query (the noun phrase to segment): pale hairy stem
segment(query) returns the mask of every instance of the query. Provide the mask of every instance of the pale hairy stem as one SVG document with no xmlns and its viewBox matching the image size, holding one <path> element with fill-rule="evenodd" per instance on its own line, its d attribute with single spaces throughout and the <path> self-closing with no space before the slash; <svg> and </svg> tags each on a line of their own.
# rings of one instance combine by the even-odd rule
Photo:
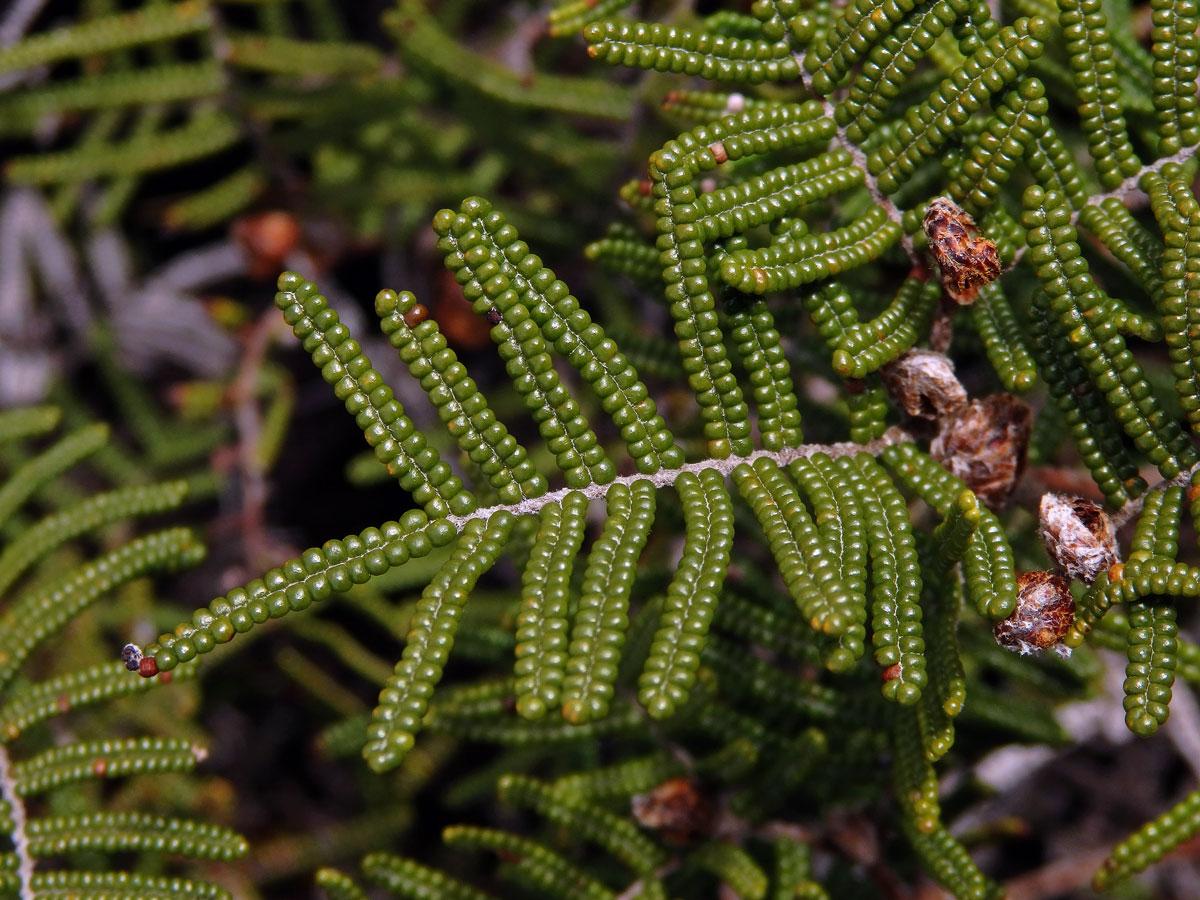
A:
<svg viewBox="0 0 1200 900">
<path fill-rule="evenodd" d="M 614 484 L 630 485 L 640 481 L 648 481 L 656 487 L 670 487 L 685 472 L 698 473 L 704 470 L 714 470 L 728 478 L 736 467 L 763 458 L 769 459 L 782 466 L 802 458 L 808 458 L 822 453 L 832 457 L 851 456 L 865 452 L 876 456 L 888 446 L 911 441 L 912 437 L 902 429 L 893 426 L 883 436 L 865 444 L 847 442 L 828 444 L 804 444 L 775 451 L 761 450 L 748 455 L 704 460 L 648 475 L 639 474 L 619 477 L 603 484 L 593 484 L 577 489 L 566 488 L 513 504 L 502 504 L 477 510 L 467 515 L 450 515 L 444 519 L 460 530 L 471 520 L 486 520 L 498 512 L 506 511 L 515 515 L 535 515 L 548 505 L 561 502 L 566 495 L 577 490 L 590 500 L 605 498 Z"/>
<path fill-rule="evenodd" d="M 35 896 L 33 885 L 34 871 L 34 864 L 26 831 L 26 813 L 24 805 L 18 793 L 16 782 L 13 776 L 11 763 L 4 744 L 0 742 L 0 793 L 8 802 L 13 826 L 10 837 L 17 860 L 18 897 L 22 900 L 34 900 Z"/>
</svg>

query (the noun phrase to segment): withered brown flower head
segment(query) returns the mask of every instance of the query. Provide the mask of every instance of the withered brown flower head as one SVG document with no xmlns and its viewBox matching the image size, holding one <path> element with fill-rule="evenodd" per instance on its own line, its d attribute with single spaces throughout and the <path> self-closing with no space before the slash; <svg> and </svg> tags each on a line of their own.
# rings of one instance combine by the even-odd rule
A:
<svg viewBox="0 0 1200 900">
<path fill-rule="evenodd" d="M 1002 646 L 1027 654 L 1059 644 L 1074 622 L 1075 606 L 1067 580 L 1050 572 L 1035 571 L 1017 573 L 1018 594 L 1016 610 L 1011 616 L 997 623 L 994 628 L 995 640 Z"/>
<path fill-rule="evenodd" d="M 687 778 L 680 777 L 666 781 L 644 794 L 633 796 L 631 806 L 633 815 L 641 826 L 658 831 L 667 842 L 678 844 L 686 844 L 698 837 L 706 836 L 712 829 L 714 816 L 712 807 L 694 782 Z"/>
<path fill-rule="evenodd" d="M 1099 573 L 1108 569 L 1120 559 L 1112 520 L 1099 505 L 1085 499 L 1062 494 L 1048 493 L 1042 496 L 1039 509 L 1040 529 L 1047 553 L 1066 578 L 1080 580 L 1090 585 Z"/>
<path fill-rule="evenodd" d="M 936 419 L 961 409 L 968 401 L 967 393 L 955 376 L 953 363 L 945 355 L 928 350 L 912 349 L 881 369 L 883 383 L 890 395 L 898 401 L 907 414 L 915 417 Z"/>
<path fill-rule="evenodd" d="M 928 239 L 930 249 L 941 270 L 943 286 L 950 297 L 960 304 L 967 305 L 973 301 L 979 288 L 998 278 L 1001 271 L 999 255 L 995 245 L 991 240 L 981 235 L 972 217 L 949 199 L 941 197 L 930 202 L 922 225 Z"/>
<path fill-rule="evenodd" d="M 930 445 L 931 455 L 965 483 L 985 505 L 996 511 L 1003 506 L 1024 468 L 1032 426 L 1032 411 L 1027 404 L 1010 394 L 995 394 L 973 402 L 941 420 L 939 432 Z"/>
</svg>

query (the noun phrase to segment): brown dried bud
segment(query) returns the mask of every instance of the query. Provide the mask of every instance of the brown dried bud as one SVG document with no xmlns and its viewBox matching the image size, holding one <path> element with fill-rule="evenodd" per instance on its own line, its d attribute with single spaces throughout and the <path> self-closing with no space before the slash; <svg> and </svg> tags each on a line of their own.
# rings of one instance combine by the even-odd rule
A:
<svg viewBox="0 0 1200 900">
<path fill-rule="evenodd" d="M 1027 654 L 1058 644 L 1067 633 L 1074 621 L 1075 605 L 1066 579 L 1049 572 L 1035 571 L 1017 573 L 1018 594 L 1016 611 L 1009 617 L 995 624 L 994 631 L 997 644 Z"/>
<path fill-rule="evenodd" d="M 947 294 L 958 303 L 966 305 L 973 301 L 980 287 L 996 279 L 1001 273 L 1000 259 L 995 244 L 989 239 L 981 235 L 973 218 L 948 198 L 935 198 L 928 206 L 923 226 L 931 250 L 941 270 L 943 286 Z"/>
<path fill-rule="evenodd" d="M 1115 531 L 1111 519 L 1099 505 L 1085 499 L 1062 494 L 1046 493 L 1041 499 L 1039 508 L 1040 530 L 1047 553 L 1067 579 L 1077 579 L 1090 585 L 1099 573 L 1110 568 L 1119 560 Z"/>
<path fill-rule="evenodd" d="M 687 844 L 697 837 L 705 836 L 710 832 L 713 824 L 713 810 L 694 782 L 687 778 L 680 777 L 666 781 L 644 794 L 633 796 L 631 806 L 632 812 L 638 823 L 644 827 L 657 830 L 666 841 L 677 844 Z"/>
<path fill-rule="evenodd" d="M 955 376 L 953 363 L 945 355 L 926 350 L 915 349 L 907 352 L 881 369 L 883 385 L 909 415 L 929 419 L 936 419 L 961 409 L 968 401 L 967 393 Z"/>
<path fill-rule="evenodd" d="M 235 221 L 231 227 L 231 234 L 234 240 L 243 247 L 247 255 L 247 271 L 251 278 L 260 280 L 269 278 L 273 280 L 282 267 L 286 258 L 300 242 L 302 237 L 300 225 L 290 213 L 282 211 L 268 211 L 244 216 Z"/>
<path fill-rule="evenodd" d="M 1032 426 L 1032 411 L 1026 403 L 1009 394 L 996 394 L 973 402 L 939 422 L 939 432 L 930 445 L 930 454 L 964 482 L 993 511 L 1003 506 L 1024 468 Z"/>
</svg>

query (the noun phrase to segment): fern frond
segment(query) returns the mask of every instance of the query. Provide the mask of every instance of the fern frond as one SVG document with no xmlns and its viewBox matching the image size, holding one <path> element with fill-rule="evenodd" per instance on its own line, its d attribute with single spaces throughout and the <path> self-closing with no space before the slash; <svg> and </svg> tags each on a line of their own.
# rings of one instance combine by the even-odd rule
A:
<svg viewBox="0 0 1200 900">
<path fill-rule="evenodd" d="M 148 5 L 135 11 L 99 17 L 79 25 L 66 27 L 31 36 L 0 51 L 0 73 L 12 72 L 62 60 L 112 52 L 144 44 L 170 40 L 211 28 L 212 12 L 210 5 L 202 0 L 184 0 L 184 2 Z"/>
<path fill-rule="evenodd" d="M 0 526 L 8 521 L 17 508 L 44 486 L 107 443 L 109 434 L 108 426 L 97 424 L 84 427 L 61 439 L 52 446 L 19 467 L 0 489 Z M 17 431 L 23 430 L 21 424 L 28 428 L 39 428 L 44 421 L 44 417 L 37 417 L 36 421 L 17 424 Z"/>
<path fill-rule="evenodd" d="M 189 529 L 174 528 L 133 540 L 25 595 L 5 611 L 0 630 L 0 686 L 10 681 L 26 658 L 43 642 L 81 611 L 118 585 L 152 572 L 169 571 L 194 564 L 204 557 L 204 548 Z"/>
<path fill-rule="evenodd" d="M 0 594 L 6 591 L 30 565 L 49 554 L 58 547 L 80 535 L 117 521 L 141 515 L 159 512 L 176 507 L 187 493 L 186 482 L 176 481 L 152 486 L 138 485 L 92 496 L 77 504 L 42 519 L 22 532 L 18 538 L 6 545 L 0 555 Z"/>
</svg>

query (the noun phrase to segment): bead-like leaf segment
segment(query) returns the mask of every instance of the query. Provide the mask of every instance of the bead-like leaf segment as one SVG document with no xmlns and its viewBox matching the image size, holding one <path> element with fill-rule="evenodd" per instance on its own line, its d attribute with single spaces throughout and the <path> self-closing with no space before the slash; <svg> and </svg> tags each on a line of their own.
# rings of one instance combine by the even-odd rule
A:
<svg viewBox="0 0 1200 900">
<path fill-rule="evenodd" d="M 979 289 L 976 299 L 969 308 L 971 322 L 983 343 L 988 359 L 1007 391 L 1022 392 L 1032 389 L 1037 380 L 1036 364 L 1027 347 L 1015 313 L 999 282 L 994 281 Z"/>
<path fill-rule="evenodd" d="M 948 26 L 968 9 L 967 0 L 940 0 L 922 4 L 911 15 L 900 22 L 875 45 L 851 84 L 846 96 L 836 107 L 836 118 L 851 141 L 862 142 L 872 133 L 889 111 L 893 100 L 899 95 L 919 63 Z"/>
<path fill-rule="evenodd" d="M 705 31 L 665 25 L 614 20 L 590 25 L 584 31 L 589 56 L 613 65 L 623 65 L 700 77 L 719 82 L 737 81 L 752 84 L 795 80 L 801 72 L 787 40 L 741 40 Z"/>
<path fill-rule="evenodd" d="M 562 897 L 570 896 L 584 900 L 615 900 L 616 895 L 583 870 L 569 862 L 559 854 L 528 838 L 495 829 L 463 825 L 447 827 L 443 832 L 443 839 L 448 845 L 490 850 L 510 862 L 513 869 L 529 879 L 546 895 Z"/>
<path fill-rule="evenodd" d="M 1120 200 L 1110 197 L 1097 204 L 1087 204 L 1080 212 L 1079 220 L 1129 271 L 1145 291 L 1160 312 L 1164 310 L 1165 297 L 1161 267 L 1164 248 L 1159 240 L 1137 221 Z M 1155 183 L 1147 181 L 1152 199 L 1156 193 Z"/>
<path fill-rule="evenodd" d="M 634 97 L 628 89 L 601 79 L 563 77 L 534 72 L 520 73 L 509 69 L 492 59 L 469 49 L 447 35 L 427 9 L 423 0 L 403 0 L 383 17 L 384 24 L 396 38 L 404 59 L 431 69 L 451 83 L 465 85 L 483 95 L 513 106 L 557 111 L 561 113 L 612 119 L 626 119 L 631 113 Z"/>
<path fill-rule="evenodd" d="M 402 897 L 422 900 L 495 900 L 492 896 L 472 887 L 437 870 L 408 859 L 385 853 L 373 853 L 364 858 L 362 866 L 366 877 Z"/>
<path fill-rule="evenodd" d="M 921 162 L 931 157 L 959 127 L 977 113 L 989 96 L 1016 80 L 1043 51 L 1043 44 L 1050 32 L 1044 18 L 1019 18 L 982 46 L 950 77 L 945 79 L 929 99 L 908 110 L 893 136 L 886 140 L 879 149 L 867 155 L 870 172 L 877 177 L 880 189 L 889 193 L 898 189 L 913 173 Z"/>
<path fill-rule="evenodd" d="M 902 816 L 899 823 L 901 831 L 915 852 L 924 870 L 928 872 L 958 900 L 1002 900 L 1007 894 L 1002 886 L 989 880 L 977 866 L 964 846 L 938 821 L 929 833 L 919 832 L 910 819 Z"/>
<path fill-rule="evenodd" d="M 514 503 L 544 494 L 548 486 L 546 480 L 533 466 L 525 449 L 498 419 L 433 319 L 426 319 L 411 328 L 405 320 L 418 302 L 411 293 L 384 290 L 376 296 L 375 307 L 383 331 L 436 409 L 439 417 L 458 446 L 488 479 L 501 503 Z"/>
<path fill-rule="evenodd" d="M 160 682 L 156 679 L 132 678 L 122 661 L 94 666 L 14 689 L 4 706 L 0 708 L 0 742 L 14 740 L 34 725 L 70 710 L 93 705 L 155 688 Z M 185 680 L 195 677 L 197 667 L 193 664 L 183 664 L 174 670 L 171 677 L 176 680 Z"/>
<path fill-rule="evenodd" d="M 32 883 L 36 896 L 50 900 L 106 900 L 119 897 L 151 897 L 163 900 L 232 900 L 232 894 L 219 886 L 190 879 L 120 871 L 112 872 L 56 870 L 35 872 Z"/>
<path fill-rule="evenodd" d="M 1180 427 L 1161 408 L 1143 374 L 1142 368 L 1133 358 L 1113 324 L 1102 317 L 1106 307 L 1080 253 L 1076 231 L 1070 220 L 1070 210 L 1063 195 L 1034 186 L 1024 191 L 1022 224 L 1027 228 L 1028 255 L 1048 300 L 1048 309 L 1069 340 L 1075 355 L 1084 363 L 1093 384 L 1104 393 L 1112 413 L 1139 450 L 1169 479 L 1197 461 L 1196 452 Z"/>
<path fill-rule="evenodd" d="M 1094 387 L 1083 364 L 1073 355 L 1065 337 L 1058 333 L 1057 323 L 1052 320 L 1043 295 L 1037 294 L 1032 311 L 1030 344 L 1050 393 L 1091 476 L 1109 503 L 1118 507 L 1145 490 L 1146 484 L 1138 473 L 1138 467 L 1126 448 L 1123 435 L 1110 414 L 1104 395 Z"/>
<path fill-rule="evenodd" d="M 324 867 L 314 873 L 314 881 L 321 889 L 328 900 L 368 900 L 367 895 L 351 878 L 338 870 Z"/>
<path fill-rule="evenodd" d="M 132 12 L 98 17 L 79 25 L 44 32 L 14 43 L 0 51 L 0 75 L 67 59 L 92 56 L 149 43 L 165 41 L 206 30 L 212 27 L 212 11 L 209 4 L 200 0 L 186 0 L 179 3 L 150 5 Z"/>
<path fill-rule="evenodd" d="M 0 525 L 6 523 L 11 515 L 32 495 L 83 459 L 105 446 L 110 432 L 106 425 L 95 424 L 83 427 L 61 439 L 53 445 L 19 467 L 0 488 Z M 18 431 L 27 429 L 38 423 L 32 423 L 24 429 L 18 427 Z"/>
<path fill-rule="evenodd" d="M 13 773 L 20 796 L 29 796 L 75 782 L 102 777 L 110 778 L 133 774 L 192 771 L 203 753 L 187 740 L 158 737 L 118 739 L 73 743 L 45 751 L 14 766 Z"/>
<path fill-rule="evenodd" d="M 1035 131 L 1034 139 L 1027 152 L 1027 159 L 1034 181 L 1048 190 L 1056 190 L 1068 199 L 1072 207 L 1077 209 L 1083 207 L 1093 190 L 1090 184 L 1085 182 L 1081 171 L 1064 142 L 1052 126 L 1049 120 L 1045 118 L 1040 129 Z"/>
<path fill-rule="evenodd" d="M 804 59 L 805 68 L 812 74 L 812 85 L 820 94 L 830 94 L 864 55 L 914 9 L 917 0 L 854 0 L 846 6 L 844 15 L 836 15 L 831 27 L 816 37 Z"/>
<path fill-rule="evenodd" d="M 923 693 L 918 711 L 923 733 L 923 741 L 927 758 L 933 763 L 952 747 L 955 737 L 954 720 L 962 710 L 966 699 L 966 680 L 957 635 L 957 625 L 961 602 L 961 582 L 952 571 L 938 572 L 935 566 L 926 570 L 926 588 L 922 596 L 926 642 L 926 659 L 929 684 Z"/>
<path fill-rule="evenodd" d="M 863 184 L 863 172 L 853 164 L 850 154 L 843 150 L 835 150 L 795 164 L 778 167 L 763 174 L 698 195 L 697 205 L 703 215 L 694 223 L 704 241 L 728 237 L 774 221 L 820 199 L 826 198 Z"/>
<path fill-rule="evenodd" d="M 376 456 L 432 518 L 468 513 L 476 509 L 476 500 L 426 440 L 407 415 L 391 389 L 375 369 L 315 284 L 292 272 L 280 275 L 275 302 L 325 380 L 355 419 Z"/>
<path fill-rule="evenodd" d="M 892 774 L 896 799 L 901 818 L 909 823 L 920 834 L 931 834 L 940 824 L 940 807 L 936 772 L 925 754 L 917 709 L 898 711 L 893 718 L 891 734 L 893 755 Z"/>
<path fill-rule="evenodd" d="M 558 705 L 567 662 L 568 644 L 568 606 L 571 574 L 584 537 L 588 504 L 586 497 L 578 492 L 569 492 L 561 502 L 546 505 L 540 514 L 539 529 L 522 576 L 521 606 L 517 615 L 514 675 L 517 712 L 526 719 L 541 719 L 548 709 Z"/>
<path fill-rule="evenodd" d="M 1127 636 L 1127 656 L 1126 677 L 1123 684 L 1126 726 L 1135 734 L 1146 737 L 1154 734 L 1167 719 L 1177 664 L 1177 637 L 1176 610 L 1172 601 L 1150 598 L 1146 601 L 1132 603 L 1129 608 L 1129 630 Z"/>
<path fill-rule="evenodd" d="M 1012 552 L 1003 528 L 995 514 L 981 506 L 979 524 L 967 543 L 963 566 L 968 596 L 980 614 L 999 620 L 1010 615 L 1015 608 L 1017 591 Z M 948 518 L 964 491 L 968 490 L 965 484 L 912 444 L 905 443 L 886 447 L 879 457 L 895 475 L 898 481 L 935 509 L 944 518 Z"/>
<path fill-rule="evenodd" d="M 830 232 L 809 234 L 787 241 L 781 241 L 763 249 L 738 251 L 728 254 L 721 262 L 720 277 L 725 283 L 747 293 L 773 293 L 792 289 L 809 282 L 850 270 L 878 257 L 899 240 L 903 230 L 899 224 L 890 220 L 886 211 L 880 207 L 871 207 L 867 212 L 850 224 Z"/>
<path fill-rule="evenodd" d="M 809 459 L 799 459 L 789 465 L 789 470 L 813 510 L 813 517 L 819 533 L 839 562 L 840 576 L 855 598 L 863 601 L 854 608 L 854 623 L 837 640 L 836 646 L 823 648 L 826 666 L 838 671 L 848 670 L 865 652 L 865 634 L 868 555 L 864 509 L 855 493 L 862 476 L 848 458 L 831 459 L 822 453 Z"/>
<path fill-rule="evenodd" d="M 853 462 L 861 477 L 852 482 L 857 494 L 857 501 L 866 515 L 866 538 L 871 559 L 872 639 L 875 662 L 888 673 L 881 690 L 885 698 L 906 706 L 917 703 L 927 682 L 921 607 L 919 601 L 923 584 L 906 503 L 886 472 L 871 455 L 863 453 L 855 457 Z"/>
<path fill-rule="evenodd" d="M 613 698 L 628 625 L 629 600 L 637 570 L 637 563 L 648 538 L 655 514 L 655 488 L 649 481 L 637 480 L 630 485 L 616 484 L 607 493 L 606 517 L 602 533 L 589 552 L 579 604 L 572 623 L 566 673 L 562 693 L 562 713 L 568 722 L 581 723 L 602 719 L 607 713 Z"/>
<path fill-rule="evenodd" d="M 1025 157 L 1037 134 L 1042 128 L 1049 106 L 1042 83 L 1033 77 L 1022 82 L 1019 90 L 1009 92 L 995 109 L 995 114 L 987 119 L 976 141 L 972 143 L 960 171 L 952 181 L 949 190 L 950 196 L 970 214 L 979 217 L 994 205 L 1001 190 Z"/>
<path fill-rule="evenodd" d="M 1164 236 L 1160 273 L 1162 322 L 1177 394 L 1193 433 L 1200 433 L 1200 279 L 1195 275 L 1200 263 L 1200 206 L 1180 168 L 1165 165 L 1161 173 L 1149 172 L 1142 178 L 1142 184 L 1149 194 L 1152 208 Z"/>
<path fill-rule="evenodd" d="M 638 700 L 654 719 L 669 718 L 688 698 L 701 663 L 701 656 L 729 565 L 734 536 L 732 499 L 725 486 L 723 476 L 713 469 L 702 469 L 697 474 L 683 473 L 675 482 L 684 515 L 685 537 L 682 555 L 667 590 L 660 621 L 638 684 Z"/>
<path fill-rule="evenodd" d="M 751 465 L 740 463 L 731 474 L 740 494 L 751 507 L 767 538 L 788 590 L 804 617 L 813 629 L 823 634 L 839 637 L 851 629 L 858 615 L 855 610 L 863 606 L 864 599 L 843 583 L 831 550 L 821 538 L 791 479 L 771 459 L 759 458 Z"/>
<path fill-rule="evenodd" d="M 4 165 L 4 175 L 13 183 L 35 185 L 74 183 L 93 178 L 131 176 L 170 168 L 220 152 L 236 143 L 242 135 L 238 123 L 223 110 L 196 111 L 183 125 L 163 131 L 148 128 L 145 133 L 134 133 L 127 140 L 98 147 L 82 146 L 72 150 L 13 158 Z"/>
<path fill-rule="evenodd" d="M 1153 100 L 1158 122 L 1159 154 L 1168 155 L 1200 142 L 1200 100 L 1197 96 L 1197 78 L 1200 71 L 1200 10 L 1192 0 L 1151 0 L 1153 75 Z"/>
<path fill-rule="evenodd" d="M 464 289 L 465 296 L 483 311 L 495 308 L 502 318 L 491 330 L 509 374 L 555 458 L 569 487 L 580 488 L 592 483 L 608 483 L 617 472 L 578 405 L 555 373 L 546 342 L 509 277 L 505 276 L 489 235 L 473 226 L 472 215 L 444 210 L 435 217 L 434 227 L 442 236 L 438 247 L 446 254 L 445 262 Z M 468 201 L 470 213 L 474 214 L 485 201 Z"/>
<path fill-rule="evenodd" d="M 33 819 L 26 823 L 30 852 L 36 856 L 54 856 L 86 850 L 101 850 L 115 852 L 141 850 L 182 855 L 196 858 L 228 861 L 245 856 L 249 846 L 243 837 L 228 829 L 208 824 L 135 812 L 118 812 L 62 816 L 45 819 Z"/>
<path fill-rule="evenodd" d="M 563 829 L 601 847 L 639 875 L 647 875 L 666 863 L 666 855 L 656 844 L 643 834 L 631 820 L 532 778 L 510 774 L 502 777 L 498 785 L 499 795 L 505 802 L 532 809 Z"/>
<path fill-rule="evenodd" d="M 747 406 L 725 353 L 710 285 L 703 240 L 695 222 L 703 217 L 695 182 L 701 174 L 712 170 L 724 160 L 733 160 L 830 138 L 836 129 L 832 121 L 821 117 L 821 108 L 815 101 L 804 104 L 752 109 L 691 129 L 670 142 L 651 156 L 649 169 L 658 233 L 657 242 L 669 306 L 689 382 L 699 404 L 710 454 L 718 458 L 747 454 L 752 450 Z"/>
<path fill-rule="evenodd" d="M 136 485 L 92 496 L 60 512 L 47 516 L 21 532 L 17 538 L 6 545 L 0 556 L 0 596 L 6 591 L 30 565 L 74 538 L 108 524 L 141 515 L 159 512 L 176 507 L 187 493 L 186 482 L 177 481 L 154 485 Z"/>
<path fill-rule="evenodd" d="M 173 571 L 193 565 L 204 557 L 204 548 L 189 529 L 173 528 L 135 539 L 36 588 L 16 601 L 5 613 L 0 623 L 0 686 L 10 681 L 23 661 L 43 642 L 83 610 L 119 585 L 154 572 Z"/>
<path fill-rule="evenodd" d="M 170 671 L 180 663 L 207 652 L 262 623 L 304 609 L 337 593 L 342 593 L 412 559 L 428 555 L 433 549 L 452 543 L 457 533 L 453 525 L 445 520 L 430 521 L 422 512 L 412 509 L 399 520 L 338 540 L 327 541 L 321 548 L 311 548 L 277 568 L 196 610 L 191 620 L 180 623 L 171 634 L 164 634 L 145 648 L 145 654 L 154 658 L 158 671 Z"/>
<path fill-rule="evenodd" d="M 458 215 L 444 209 L 433 220 L 447 264 L 480 314 L 494 307 L 529 361 L 525 364 L 549 396 L 549 371 L 543 368 L 547 344 L 566 359 L 592 388 L 606 414 L 611 416 L 640 472 L 648 474 L 680 465 L 684 458 L 635 369 L 550 269 L 544 267 L 501 214 L 480 198 L 471 198 L 463 202 Z M 582 434 L 575 442 L 596 483 L 607 483 L 616 471 L 599 446 L 585 446 Z M 568 394 L 564 402 L 551 395 L 550 399 L 563 407 L 559 415 L 565 429 L 574 420 L 585 421 Z M 560 468 L 569 469 L 579 465 L 559 458 Z M 557 453 L 557 442 L 550 441 L 550 448 Z"/>
<path fill-rule="evenodd" d="M 0 413 L 0 443 L 8 443 L 47 433 L 56 427 L 61 418 L 61 412 L 54 406 L 36 406 L 4 411 Z"/>
<path fill-rule="evenodd" d="M 751 394 L 758 412 L 757 423 L 763 447 L 768 450 L 777 450 L 800 444 L 802 440 L 797 399 L 781 337 L 767 304 L 760 299 L 729 311 L 730 335 L 752 388 Z"/>
<path fill-rule="evenodd" d="M 1123 179 L 1139 172 L 1140 164 L 1132 148 L 1118 101 L 1119 89 L 1113 47 L 1108 37 L 1109 29 L 1106 15 L 1100 0 L 1057 0 L 1060 11 L 1059 20 L 1068 53 L 1078 101 L 1078 112 L 1100 182 L 1108 189 L 1116 188 Z"/>
<path fill-rule="evenodd" d="M 1168 811 L 1144 825 L 1136 832 L 1117 845 L 1094 877 L 1093 885 L 1096 890 L 1105 891 L 1114 883 L 1146 869 L 1200 832 L 1200 790 L 1195 790 Z"/>
<path fill-rule="evenodd" d="M 720 840 L 712 840 L 703 844 L 689 855 L 689 864 L 707 870 L 713 874 L 737 896 L 746 900 L 765 900 L 769 883 L 768 876 L 750 854 L 734 843 Z"/>
<path fill-rule="evenodd" d="M 614 15 L 630 5 L 633 0 L 566 0 L 553 8 L 548 15 L 549 34 L 554 37 L 561 37 L 582 30 L 586 25 Z"/>
<path fill-rule="evenodd" d="M 1200 569 L 1166 558 L 1153 556 L 1143 559 L 1131 560 L 1100 575 L 1077 605 L 1075 621 L 1062 642 L 1069 647 L 1079 647 L 1087 635 L 1114 605 L 1121 602 L 1134 603 L 1150 597 L 1173 598 L 1200 596 Z"/>
<path fill-rule="evenodd" d="M 371 768 L 378 772 L 387 771 L 399 765 L 414 743 L 415 736 L 420 730 L 434 688 L 440 679 L 456 633 L 467 597 L 477 581 L 495 564 L 514 526 L 513 515 L 499 511 L 486 522 L 475 518 L 467 523 L 449 560 L 445 563 L 425 590 L 414 614 L 402 658 L 380 694 L 363 752 Z"/>
<path fill-rule="evenodd" d="M 889 306 L 876 317 L 868 322 L 854 324 L 846 330 L 832 356 L 832 364 L 835 372 L 845 378 L 860 378 L 877 371 L 915 345 L 927 332 L 942 292 L 938 281 L 910 275 L 905 281 Z M 900 226 L 894 226 L 898 237 Z"/>
</svg>

